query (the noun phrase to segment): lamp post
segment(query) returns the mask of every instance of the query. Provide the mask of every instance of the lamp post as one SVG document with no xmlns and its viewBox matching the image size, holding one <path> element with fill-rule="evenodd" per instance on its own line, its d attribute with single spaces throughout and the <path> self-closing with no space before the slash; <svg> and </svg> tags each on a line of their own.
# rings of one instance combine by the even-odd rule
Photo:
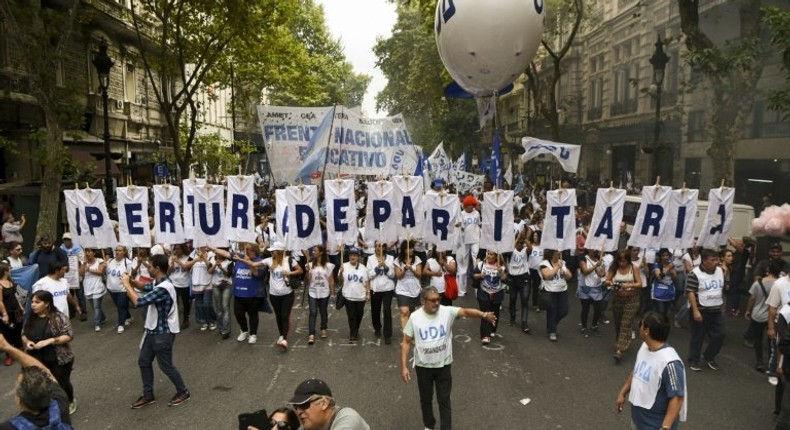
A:
<svg viewBox="0 0 790 430">
<path fill-rule="evenodd" d="M 661 127 L 661 122 L 660 117 L 662 88 L 665 72 L 665 68 L 670 59 L 665 53 L 663 49 L 663 44 L 659 33 L 655 46 L 655 50 L 649 61 L 653 68 L 653 83 L 656 87 L 656 104 L 653 148 L 654 156 L 654 160 L 656 175 L 661 176 L 664 172 L 663 166 L 666 164 L 663 159 L 663 155 L 659 155 L 664 151 L 659 151 L 660 147 L 659 142 Z"/>
<path fill-rule="evenodd" d="M 99 45 L 99 49 L 94 58 L 92 63 L 96 68 L 102 93 L 102 100 L 104 120 L 104 129 L 103 133 L 104 149 L 104 158 L 106 171 L 105 176 L 105 198 L 108 212 L 110 210 L 114 197 L 112 191 L 112 182 L 109 125 L 108 106 L 108 97 L 109 77 L 110 71 L 114 64 L 113 60 L 108 56 L 107 52 L 108 46 L 104 38 Z"/>
</svg>

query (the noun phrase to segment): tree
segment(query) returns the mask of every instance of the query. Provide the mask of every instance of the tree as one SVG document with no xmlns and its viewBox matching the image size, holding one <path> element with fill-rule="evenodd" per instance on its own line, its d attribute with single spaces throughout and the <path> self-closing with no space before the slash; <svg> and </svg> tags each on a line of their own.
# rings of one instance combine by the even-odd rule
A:
<svg viewBox="0 0 790 430">
<path fill-rule="evenodd" d="M 700 0 L 678 0 L 678 4 L 682 30 L 688 52 L 687 59 L 693 71 L 702 75 L 710 87 L 710 94 L 708 130 L 712 139 L 707 152 L 713 163 L 712 186 L 718 186 L 720 180 L 725 180 L 730 184 L 734 184 L 734 147 L 740 138 L 744 123 L 752 108 L 758 81 L 762 73 L 763 46 L 760 37 L 762 29 L 761 10 L 761 0 L 743 0 L 736 3 L 739 21 L 739 37 L 717 46 L 700 26 Z"/>
<path fill-rule="evenodd" d="M 70 46 L 78 42 L 81 12 L 81 1 L 75 0 L 53 4 L 33 0 L 27 1 L 0 0 L 0 17 L 6 25 L 6 35 L 13 49 L 13 61 L 21 79 L 26 81 L 29 94 L 34 98 L 43 115 L 44 127 L 32 133 L 31 138 L 39 144 L 37 155 L 43 170 L 38 221 L 36 228 L 37 235 L 48 235 L 53 238 L 57 230 L 62 175 L 68 158 L 63 143 L 63 132 L 74 128 L 81 121 L 85 103 L 79 99 L 77 88 L 84 88 L 84 82 L 68 75 L 63 83 L 57 79 L 55 71 L 60 70 L 65 54 Z"/>
<path fill-rule="evenodd" d="M 781 70 L 785 73 L 786 79 L 784 87 L 773 91 L 769 95 L 769 107 L 773 110 L 782 113 L 784 120 L 790 120 L 790 12 L 773 6 L 764 8 L 765 15 L 764 20 L 770 29 L 772 42 L 782 59 Z"/>
<path fill-rule="evenodd" d="M 535 102 L 538 113 L 546 119 L 550 127 L 552 140 L 559 142 L 561 138 L 557 94 L 559 81 L 562 74 L 562 62 L 572 45 L 581 26 L 584 15 L 584 8 L 582 0 L 556 0 L 547 4 L 544 32 L 544 36 L 541 42 L 543 53 L 537 54 L 548 61 L 551 67 L 545 86 L 541 84 L 541 76 L 536 61 L 531 62 L 525 72 L 527 76 L 527 84 Z M 542 96 L 544 89 L 548 94 Z"/>
<path fill-rule="evenodd" d="M 440 60 L 433 33 L 433 12 L 435 1 L 398 1 L 397 11 L 398 17 L 390 38 L 378 40 L 374 48 L 377 59 L 377 65 L 388 79 L 387 85 L 376 97 L 377 109 L 403 114 L 415 143 L 424 146 L 426 151 L 437 145 L 441 141 L 460 152 L 460 148 L 469 148 L 479 142 L 477 130 L 476 107 L 472 100 L 446 100 L 443 93 L 444 85 L 452 80 Z"/>
</svg>

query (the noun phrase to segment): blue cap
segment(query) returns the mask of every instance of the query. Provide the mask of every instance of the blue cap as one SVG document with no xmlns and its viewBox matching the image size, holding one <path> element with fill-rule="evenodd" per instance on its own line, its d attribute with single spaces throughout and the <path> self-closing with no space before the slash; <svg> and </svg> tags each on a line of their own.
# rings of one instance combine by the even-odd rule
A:
<svg viewBox="0 0 790 430">
<path fill-rule="evenodd" d="M 360 254 L 361 252 L 361 251 L 358 247 L 352 246 L 354 247 L 349 248 L 349 252 L 350 254 L 353 253 Z"/>
</svg>

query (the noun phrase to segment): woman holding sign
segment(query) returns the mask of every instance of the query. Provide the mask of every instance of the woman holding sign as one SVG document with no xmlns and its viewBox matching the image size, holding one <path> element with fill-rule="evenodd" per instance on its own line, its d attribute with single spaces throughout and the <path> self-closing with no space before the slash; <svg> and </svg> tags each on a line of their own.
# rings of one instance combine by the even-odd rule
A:
<svg viewBox="0 0 790 430">
<path fill-rule="evenodd" d="M 308 344 L 312 346 L 315 342 L 317 316 L 320 310 L 321 321 L 320 328 L 320 336 L 322 340 L 328 337 L 328 306 L 330 297 L 333 297 L 335 293 L 335 279 L 332 275 L 335 265 L 327 261 L 328 259 L 326 250 L 324 246 L 320 245 L 313 247 L 312 260 L 308 265 L 308 272 L 306 278 L 306 284 L 308 289 L 309 315 L 309 327 Z"/>
<path fill-rule="evenodd" d="M 639 267 L 632 262 L 629 249 L 618 250 L 614 262 L 608 271 L 605 283 L 609 289 L 614 291 L 614 298 L 612 302 L 612 310 L 615 328 L 616 344 L 616 350 L 613 356 L 615 364 L 619 364 L 622 358 L 623 352 L 627 350 L 631 342 L 633 321 L 639 309 L 640 303 L 639 290 L 642 286 L 642 280 Z"/>
<path fill-rule="evenodd" d="M 568 288 L 567 281 L 572 278 L 572 272 L 567 268 L 565 263 L 562 259 L 562 252 L 551 249 L 544 250 L 544 260 L 540 263 L 541 290 L 549 292 L 551 300 L 551 306 L 547 308 L 546 312 L 547 330 L 549 336 L 549 340 L 553 342 L 557 342 L 557 325 L 569 313 L 569 303 L 567 291 Z"/>
</svg>

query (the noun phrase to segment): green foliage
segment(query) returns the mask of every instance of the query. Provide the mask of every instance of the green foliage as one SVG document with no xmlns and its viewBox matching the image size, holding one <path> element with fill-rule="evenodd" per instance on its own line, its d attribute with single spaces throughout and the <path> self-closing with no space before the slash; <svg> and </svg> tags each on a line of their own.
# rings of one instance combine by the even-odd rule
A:
<svg viewBox="0 0 790 430">
<path fill-rule="evenodd" d="M 781 64 L 781 68 L 785 75 L 785 82 L 784 87 L 770 92 L 768 101 L 770 109 L 781 113 L 784 121 L 790 119 L 790 11 L 776 7 L 763 7 L 764 17 L 764 21 L 769 28 L 773 46 L 779 53 L 782 60 Z"/>
<path fill-rule="evenodd" d="M 220 179 L 226 176 L 240 173 L 239 167 L 244 165 L 239 159 L 254 150 L 254 147 L 247 142 L 235 142 L 237 146 L 240 150 L 238 154 L 232 153 L 230 143 L 217 134 L 210 134 L 206 135 L 199 135 L 196 137 L 193 149 L 194 155 L 193 162 L 194 173 L 199 177 Z"/>
</svg>

